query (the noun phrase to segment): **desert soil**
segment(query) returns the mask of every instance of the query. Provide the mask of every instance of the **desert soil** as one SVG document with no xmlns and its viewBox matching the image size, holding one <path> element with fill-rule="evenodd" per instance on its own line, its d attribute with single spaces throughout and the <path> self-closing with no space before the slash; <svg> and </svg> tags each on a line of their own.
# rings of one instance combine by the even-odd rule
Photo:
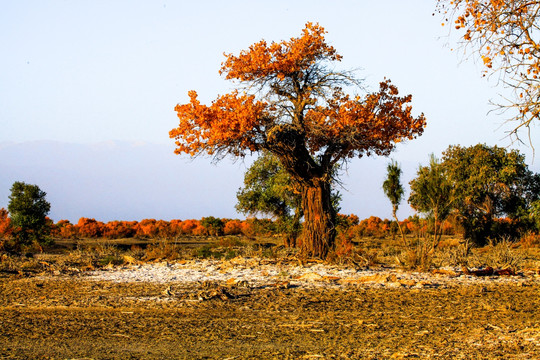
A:
<svg viewBox="0 0 540 360">
<path fill-rule="evenodd" d="M 316 276 L 320 269 L 309 269 L 302 275 L 290 275 L 285 280 L 271 275 L 267 282 L 238 278 L 183 281 L 182 277 L 140 281 L 121 278 L 115 280 L 109 275 L 126 273 L 134 269 L 112 269 L 101 273 L 45 274 L 29 276 L 5 274 L 0 277 L 0 359 L 410 359 L 540 359 L 540 282 L 537 276 L 515 276 L 508 280 L 492 277 L 476 280 L 457 274 L 421 280 L 401 274 L 373 273 L 347 277 L 346 281 L 338 276 Z M 135 270 L 149 270 L 139 266 Z"/>
</svg>

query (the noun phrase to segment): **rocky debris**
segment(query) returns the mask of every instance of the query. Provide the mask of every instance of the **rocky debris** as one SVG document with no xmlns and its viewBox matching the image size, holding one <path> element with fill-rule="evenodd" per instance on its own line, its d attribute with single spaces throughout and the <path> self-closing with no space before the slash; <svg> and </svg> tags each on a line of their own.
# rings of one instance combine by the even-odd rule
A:
<svg viewBox="0 0 540 360">
<path fill-rule="evenodd" d="M 296 278 L 298 280 L 312 282 L 317 281 L 321 281 L 323 280 L 323 276 L 317 273 L 313 272 L 308 272 Z"/>
<path fill-rule="evenodd" d="M 230 260 L 184 260 L 180 262 L 167 262 L 126 265 L 81 273 L 82 279 L 122 282 L 181 283 L 217 283 L 221 286 L 238 288 L 261 287 L 287 288 L 296 287 L 306 288 L 367 287 L 398 288 L 415 289 L 444 287 L 471 284 L 504 283 L 525 283 L 538 282 L 540 278 L 534 272 L 526 273 L 517 273 L 511 269 L 468 269 L 444 268 L 432 270 L 431 272 L 415 272 L 389 267 L 362 269 L 315 262 L 303 261 L 301 266 L 297 260 L 283 259 L 278 260 L 236 257 Z"/>
<path fill-rule="evenodd" d="M 474 270 L 470 270 L 466 267 L 463 267 L 462 270 L 464 274 L 468 275 L 481 276 L 479 277 L 486 276 L 516 276 L 516 272 L 512 269 L 511 268 L 497 269 L 493 269 L 492 267 L 488 267 L 481 269 Z"/>
<path fill-rule="evenodd" d="M 246 280 L 229 279 L 227 282 L 223 283 L 205 280 L 205 281 L 194 283 L 187 287 L 178 287 L 173 284 L 168 284 L 161 292 L 161 296 L 162 300 L 195 301 L 222 300 L 223 301 L 238 299 L 250 295 L 252 289 Z"/>
<path fill-rule="evenodd" d="M 194 297 L 196 299 L 200 301 L 205 301 L 210 300 L 217 299 L 225 301 L 238 298 L 229 292 L 226 288 L 222 287 L 218 287 L 214 289 L 202 290 L 198 291 Z"/>
<path fill-rule="evenodd" d="M 171 291 L 171 286 L 168 286 L 162 293 L 162 295 L 168 296 L 172 296 L 173 295 Z"/>
</svg>

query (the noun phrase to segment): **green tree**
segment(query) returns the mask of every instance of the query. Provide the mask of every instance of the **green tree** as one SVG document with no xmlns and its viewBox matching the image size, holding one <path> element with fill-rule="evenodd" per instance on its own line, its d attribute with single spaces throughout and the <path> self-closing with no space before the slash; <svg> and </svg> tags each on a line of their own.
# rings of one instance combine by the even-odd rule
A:
<svg viewBox="0 0 540 360">
<path fill-rule="evenodd" d="M 287 246 L 296 246 L 297 239 L 301 231 L 301 220 L 303 216 L 301 192 L 298 185 L 293 182 L 290 175 L 281 164 L 278 157 L 268 152 L 265 152 L 249 167 L 244 176 L 244 187 L 239 189 L 237 196 L 238 202 L 235 210 L 247 215 L 263 214 L 277 219 L 280 224 L 280 230 L 287 234 L 285 241 Z M 339 212 L 339 204 L 341 200 L 341 194 L 337 191 L 332 191 L 331 200 L 335 212 Z"/>
<path fill-rule="evenodd" d="M 434 232 L 433 247 L 439 241 L 442 234 L 442 223 L 450 214 L 454 206 L 455 194 L 454 187 L 449 180 L 445 168 L 435 156 L 431 153 L 429 166 L 420 166 L 417 172 L 417 177 L 410 182 L 411 192 L 408 201 L 412 208 L 419 212 L 427 215 L 429 219 L 432 219 Z"/>
<path fill-rule="evenodd" d="M 390 201 L 392 205 L 392 213 L 395 220 L 398 226 L 403 241 L 405 244 L 405 237 L 397 216 L 397 211 L 401 202 L 403 198 L 404 193 L 404 189 L 402 185 L 400 180 L 402 172 L 401 168 L 398 163 L 393 160 L 387 165 L 387 176 L 383 184 L 383 191 Z"/>
<path fill-rule="evenodd" d="M 287 246 L 296 246 L 296 241 L 301 229 L 301 225 L 300 221 L 302 217 L 301 200 L 301 196 L 299 190 L 293 184 L 289 175 L 281 165 L 279 159 L 270 153 L 265 152 L 249 167 L 244 176 L 244 187 L 239 189 L 237 196 L 238 202 L 236 206 L 236 210 L 244 214 L 251 215 L 264 214 L 278 219 L 287 234 L 285 241 Z"/>
<path fill-rule="evenodd" d="M 268 215 L 272 217 L 285 218 L 291 215 L 299 206 L 301 198 L 298 190 L 294 187 L 288 174 L 281 165 L 278 158 L 269 153 L 264 153 L 249 167 L 244 176 L 244 187 L 239 189 L 237 196 L 238 202 L 235 209 L 244 214 L 254 215 L 261 214 Z"/>
<path fill-rule="evenodd" d="M 37 185 L 32 185 L 21 182 L 15 182 L 11 188 L 11 194 L 9 197 L 8 211 L 10 215 L 11 225 L 13 228 L 13 235 L 20 245 L 27 245 L 34 241 L 41 243 L 44 239 L 48 226 L 47 218 L 46 217 L 50 210 L 50 203 L 45 200 L 46 193 L 40 189 Z"/>
<path fill-rule="evenodd" d="M 531 205 L 531 207 L 529 213 L 529 218 L 533 224 L 533 225 L 535 229 L 533 229 L 539 233 L 540 233 L 540 200 L 535 200 Z"/>
<path fill-rule="evenodd" d="M 223 234 L 224 227 L 224 223 L 220 218 L 212 217 L 214 216 L 211 216 L 207 217 L 203 217 L 201 220 L 201 225 L 208 231 L 209 235 L 214 236 L 219 236 Z"/>
<path fill-rule="evenodd" d="M 502 235 L 496 233 L 496 219 L 500 217 L 508 217 L 514 220 L 523 220 L 530 211 L 532 203 L 540 197 L 539 175 L 531 172 L 525 162 L 524 156 L 516 150 L 507 151 L 503 148 L 495 146 L 491 147 L 484 144 L 479 144 L 471 147 L 451 146 L 443 153 L 443 165 L 448 179 L 454 188 L 456 200 L 454 204 L 465 232 L 465 237 L 480 245 L 485 244 L 488 238 L 492 238 Z"/>
</svg>

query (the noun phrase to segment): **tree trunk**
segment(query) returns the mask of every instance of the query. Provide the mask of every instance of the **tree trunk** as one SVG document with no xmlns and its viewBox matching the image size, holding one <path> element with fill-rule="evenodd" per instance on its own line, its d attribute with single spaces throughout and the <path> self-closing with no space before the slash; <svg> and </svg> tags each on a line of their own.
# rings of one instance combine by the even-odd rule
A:
<svg viewBox="0 0 540 360">
<path fill-rule="evenodd" d="M 335 225 L 335 221 L 336 215 L 331 202 L 331 190 L 329 182 L 320 181 L 314 181 L 309 185 L 302 184 L 302 207 L 304 215 L 304 226 L 302 236 L 302 251 L 307 255 L 324 259 L 334 247 L 336 234 Z"/>
<path fill-rule="evenodd" d="M 398 219 L 397 216 L 397 206 L 395 205 L 393 205 L 393 216 L 396 222 L 401 235 L 401 236 L 404 246 L 407 246 L 407 242 L 405 236 Z"/>
<path fill-rule="evenodd" d="M 297 240 L 300 234 L 302 226 L 300 221 L 303 215 L 301 207 L 301 202 L 297 202 L 296 210 L 291 223 L 290 228 L 287 234 L 285 241 L 285 246 L 294 248 L 298 246 Z"/>
</svg>

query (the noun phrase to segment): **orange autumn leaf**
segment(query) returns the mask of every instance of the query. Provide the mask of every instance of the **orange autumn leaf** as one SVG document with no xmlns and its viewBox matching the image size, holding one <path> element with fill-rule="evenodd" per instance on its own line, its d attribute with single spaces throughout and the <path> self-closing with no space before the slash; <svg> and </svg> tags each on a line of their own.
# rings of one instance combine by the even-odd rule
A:
<svg viewBox="0 0 540 360">
<path fill-rule="evenodd" d="M 518 111 L 509 111 L 513 114 L 509 120 L 517 120 L 517 126 L 510 132 L 518 137 L 517 131 L 523 127 L 529 127 L 532 121 L 538 120 L 540 112 L 540 105 L 536 99 L 540 96 L 538 73 L 540 66 L 540 41 L 538 37 L 538 30 L 540 26 L 540 0 L 437 0 L 437 9 L 444 17 L 444 24 L 453 23 L 459 31 L 463 31 L 464 49 L 473 53 L 484 64 L 485 68 L 483 75 L 498 73 L 505 87 L 513 90 L 515 98 L 507 97 L 497 105 L 502 110 L 513 109 Z M 521 97 L 521 93 L 524 89 L 533 96 Z"/>
</svg>

